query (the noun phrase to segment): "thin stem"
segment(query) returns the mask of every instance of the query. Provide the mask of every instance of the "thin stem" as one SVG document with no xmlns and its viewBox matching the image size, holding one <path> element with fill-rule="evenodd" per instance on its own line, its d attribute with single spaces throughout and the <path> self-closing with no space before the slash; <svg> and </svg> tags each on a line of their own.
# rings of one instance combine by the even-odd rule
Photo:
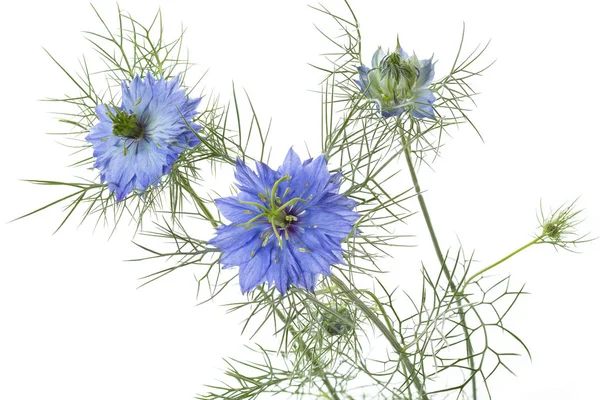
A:
<svg viewBox="0 0 600 400">
<path fill-rule="evenodd" d="M 442 267 L 444 273 L 449 282 L 451 289 L 456 293 L 457 288 L 454 282 L 453 282 L 451 274 L 445 263 L 445 258 L 442 252 L 426 205 L 414 167 L 412 160 L 410 147 L 407 142 L 403 132 L 401 138 L 405 156 L 410 173 L 415 192 L 416 192 L 419 204 L 429 232 L 437 257 Z"/>
<path fill-rule="evenodd" d="M 210 222 L 213 227 L 215 228 L 219 226 L 219 224 L 214 218 L 209 210 L 206 206 L 203 201 L 196 196 L 193 196 L 196 203 L 204 213 L 207 218 Z"/>
<path fill-rule="evenodd" d="M 406 160 L 410 173 L 413 185 L 417 196 L 421 211 L 425 220 L 434 249 L 441 267 L 449 283 L 451 289 L 454 294 L 458 293 L 456 285 L 453 280 L 452 275 L 447 267 L 445 258 L 442 252 L 428 211 L 414 167 L 412 160 L 410 147 L 407 142 L 403 128 L 399 122 L 398 126 L 401 131 L 400 134 Z M 466 323 L 465 313 L 459 296 L 457 301 L 460 324 L 464 333 L 467 350 L 468 361 L 469 367 L 472 372 L 476 371 L 473 355 L 473 348 Z M 471 385 L 473 396 L 473 400 L 477 400 L 477 386 L 475 376 L 471 375 Z"/>
<path fill-rule="evenodd" d="M 409 371 L 409 379 L 411 379 L 423 400 L 428 400 L 428 397 L 425 392 L 423 385 L 419 379 L 417 370 L 408 358 L 404 348 L 398 341 L 395 335 L 379 318 L 368 305 L 363 302 L 346 284 L 344 281 L 332 273 L 330 278 L 354 303 L 364 314 L 379 330 L 392 346 L 401 359 L 403 366 Z"/>
<path fill-rule="evenodd" d="M 215 228 L 220 224 L 214 217 L 204 202 L 197 194 L 193 188 L 192 189 L 189 179 L 185 176 L 181 176 L 181 185 L 191 197 L 194 201 L 194 202 L 200 209 L 204 215 L 204 216 L 211 224 Z"/>
<path fill-rule="evenodd" d="M 543 238 L 543 236 L 540 236 L 509 254 L 501 259 L 471 276 L 465 283 L 463 287 L 463 292 L 466 287 L 473 279 L 482 274 L 490 270 L 496 266 L 500 264 L 517 254 L 531 246 L 540 242 Z"/>
</svg>

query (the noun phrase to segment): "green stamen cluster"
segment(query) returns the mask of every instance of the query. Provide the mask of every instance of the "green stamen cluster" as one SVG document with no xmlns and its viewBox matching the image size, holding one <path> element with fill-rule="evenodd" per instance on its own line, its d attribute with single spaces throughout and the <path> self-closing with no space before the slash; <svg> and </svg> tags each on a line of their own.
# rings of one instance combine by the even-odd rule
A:
<svg viewBox="0 0 600 400">
<path fill-rule="evenodd" d="M 113 123 L 113 135 L 120 136 L 132 139 L 137 140 L 141 139 L 144 135 L 144 130 L 140 123 L 139 123 L 135 114 L 129 114 L 122 110 L 117 110 L 116 114 L 109 112 L 108 114 Z"/>
</svg>

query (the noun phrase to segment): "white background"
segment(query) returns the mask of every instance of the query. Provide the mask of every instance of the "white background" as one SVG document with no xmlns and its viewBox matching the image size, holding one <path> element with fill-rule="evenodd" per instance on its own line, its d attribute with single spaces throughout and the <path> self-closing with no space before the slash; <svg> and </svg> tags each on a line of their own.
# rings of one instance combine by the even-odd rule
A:
<svg viewBox="0 0 600 400">
<path fill-rule="evenodd" d="M 238 355 L 243 342 L 239 337 L 241 315 L 228 315 L 215 303 L 196 308 L 193 270 L 187 270 L 138 291 L 139 278 L 153 267 L 121 261 L 140 254 L 130 242 L 132 230 L 126 227 L 108 240 L 108 232 L 91 224 L 69 224 L 57 234 L 52 234 L 62 215 L 57 208 L 15 223 L 6 222 L 56 198 L 60 192 L 18 181 L 25 178 L 67 180 L 78 171 L 66 168 L 70 151 L 44 132 L 59 130 L 51 105 L 38 100 L 73 93 L 68 81 L 41 49 L 45 47 L 66 66 L 74 71 L 81 53 L 93 56 L 80 31 L 102 29 L 87 2 L 58 0 L 46 2 L 9 2 L 4 5 L 0 19 L 2 93 L 0 111 L 2 123 L 0 225 L 0 399 L 189 399 L 221 375 L 221 357 Z M 600 236 L 600 209 L 597 112 L 600 102 L 597 12 L 592 1 L 372 1 L 352 2 L 362 26 L 366 61 L 378 45 L 393 47 L 398 33 L 404 47 L 424 58 L 435 52 L 439 77 L 446 72 L 458 46 L 463 20 L 467 27 L 467 47 L 493 39 L 486 59 L 498 61 L 476 85 L 478 107 L 471 114 L 484 136 L 485 144 L 470 130 L 453 131 L 434 170 L 421 169 L 421 178 L 442 245 L 457 247 L 459 241 L 485 265 L 528 241 L 534 230 L 539 201 L 556 206 L 580 196 L 586 220 L 582 228 Z M 318 151 L 320 98 L 308 90 L 318 90 L 320 75 L 306 63 L 319 61 L 318 53 L 329 49 L 312 26 L 317 17 L 302 1 L 125 1 L 119 5 L 144 22 L 161 6 L 166 24 L 187 26 L 187 46 L 199 72 L 210 69 L 203 85 L 229 99 L 231 81 L 247 89 L 264 121 L 273 118 L 274 163 L 291 144 L 303 152 L 305 141 L 314 154 Z M 512 364 L 517 377 L 498 373 L 490 387 L 495 399 L 589 399 L 597 396 L 597 318 L 600 245 L 596 242 L 580 247 L 581 254 L 557 252 L 550 246 L 538 246 L 499 268 L 532 293 L 518 303 L 509 322 L 531 349 L 533 361 L 523 357 Z M 434 260 L 418 214 L 402 232 L 419 235 L 417 248 L 398 251 L 399 268 L 419 269 L 419 259 Z M 114 27 L 116 7 L 113 1 L 95 4 Z M 340 1 L 328 0 L 325 4 L 341 10 Z"/>
</svg>

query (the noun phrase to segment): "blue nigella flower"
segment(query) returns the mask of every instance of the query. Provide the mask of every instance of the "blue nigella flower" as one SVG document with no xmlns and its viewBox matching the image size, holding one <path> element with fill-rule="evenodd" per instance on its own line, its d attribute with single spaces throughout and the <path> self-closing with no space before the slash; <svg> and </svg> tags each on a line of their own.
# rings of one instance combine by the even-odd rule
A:
<svg viewBox="0 0 600 400">
<path fill-rule="evenodd" d="M 124 81 L 121 83 L 122 95 L 121 107 L 99 104 L 95 110 L 100 122 L 91 128 L 86 140 L 93 145 L 93 154 L 96 159 L 94 167 L 100 169 L 101 182 L 107 182 L 110 191 L 115 193 L 117 201 L 123 200 L 132 191 L 142 191 L 151 185 L 158 185 L 161 176 L 169 173 L 173 164 L 179 155 L 185 148 L 197 145 L 199 140 L 194 132 L 201 128 L 191 120 L 197 113 L 196 109 L 201 99 L 189 99 L 184 89 L 180 88 L 179 78 L 168 80 L 161 78 L 157 80 L 149 73 L 143 78 L 137 76 L 129 83 Z"/>
<path fill-rule="evenodd" d="M 341 182 L 341 174 L 329 174 L 324 156 L 302 162 L 291 148 L 281 166 L 276 172 L 264 163 L 256 162 L 256 173 L 238 159 L 235 174 L 239 195 L 217 199 L 216 204 L 223 216 L 232 223 L 218 227 L 215 237 L 207 243 L 222 251 L 220 262 L 224 268 L 239 266 L 239 279 L 242 292 L 247 293 L 261 283 L 273 284 L 282 295 L 292 285 L 313 291 L 319 274 L 330 275 L 332 264 L 343 262 L 341 242 L 350 234 L 359 215 L 354 211 L 357 202 L 338 194 Z"/>
<path fill-rule="evenodd" d="M 400 115 L 405 112 L 409 112 L 416 118 L 435 118 L 434 110 L 432 105 L 435 100 L 435 96 L 430 89 L 430 85 L 434 77 L 434 66 L 432 59 L 424 60 L 417 59 L 416 55 L 410 56 L 398 44 L 395 52 L 385 53 L 380 47 L 372 56 L 372 69 L 362 66 L 358 67 L 359 78 L 356 82 L 366 97 L 375 100 L 382 115 L 386 118 Z"/>
</svg>

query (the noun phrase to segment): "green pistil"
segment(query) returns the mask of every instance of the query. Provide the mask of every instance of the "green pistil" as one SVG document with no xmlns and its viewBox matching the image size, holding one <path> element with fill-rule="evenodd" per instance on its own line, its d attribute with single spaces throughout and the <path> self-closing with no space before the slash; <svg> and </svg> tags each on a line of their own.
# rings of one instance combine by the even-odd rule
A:
<svg viewBox="0 0 600 400">
<path fill-rule="evenodd" d="M 383 75 L 387 75 L 395 81 L 404 80 L 411 86 L 415 83 L 419 75 L 419 70 L 409 62 L 402 60 L 400 54 L 396 53 L 391 53 L 387 58 L 382 61 L 381 69 Z"/>
<path fill-rule="evenodd" d="M 291 206 L 298 202 L 306 202 L 307 200 L 302 199 L 298 197 L 290 200 L 275 210 L 275 213 L 282 214 L 286 208 Z M 310 200 L 312 196 L 309 196 L 309 200 Z"/>
<path fill-rule="evenodd" d="M 122 110 L 117 110 L 115 114 L 109 110 L 108 115 L 113 123 L 113 133 L 115 136 L 119 136 L 132 139 L 137 140 L 141 139 L 144 135 L 144 130 L 140 123 L 138 122 L 136 114 L 129 114 Z"/>
<path fill-rule="evenodd" d="M 286 173 L 286 175 L 279 179 L 275 182 L 271 191 L 270 202 L 271 208 L 275 210 L 275 203 L 276 193 L 279 185 L 283 182 L 291 179 L 290 175 Z"/>
<path fill-rule="evenodd" d="M 393 96 L 394 100 L 404 100 L 412 97 L 412 92 L 419 76 L 419 69 L 409 61 L 402 59 L 399 53 L 392 53 L 382 60 L 380 67 L 381 75 L 389 82 L 389 86 L 387 89 L 392 93 L 383 93 L 385 101 L 391 100 L 390 96 Z"/>
</svg>

